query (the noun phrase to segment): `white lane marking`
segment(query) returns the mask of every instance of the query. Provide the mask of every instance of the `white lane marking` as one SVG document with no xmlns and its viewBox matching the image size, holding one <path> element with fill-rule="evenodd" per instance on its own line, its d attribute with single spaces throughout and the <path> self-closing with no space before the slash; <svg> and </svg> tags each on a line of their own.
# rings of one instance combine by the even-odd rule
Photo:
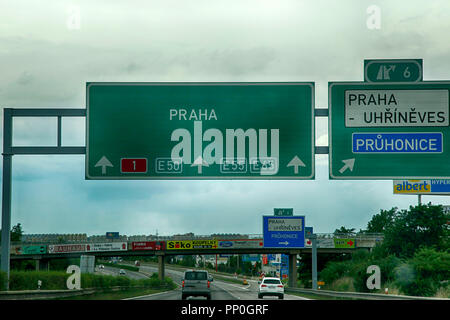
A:
<svg viewBox="0 0 450 320">
<path fill-rule="evenodd" d="M 241 290 L 246 290 L 248 291 L 250 289 L 251 285 L 247 285 L 247 287 L 244 287 L 232 284 L 227 283 L 226 285 L 232 286 L 238 288 L 243 289 Z"/>
<path fill-rule="evenodd" d="M 228 290 L 224 288 L 221 286 L 217 285 L 217 283 L 214 285 L 225 291 L 232 296 L 238 300 L 242 300 L 241 299 L 240 297 L 235 295 Z"/>
<path fill-rule="evenodd" d="M 167 291 L 151 294 L 140 296 L 128 298 L 122 299 L 120 300 L 131 300 L 138 299 L 142 298 L 155 296 L 169 293 L 171 293 L 174 291 L 170 290 L 172 291 Z M 179 289 L 175 289 L 175 291 L 177 290 Z"/>
</svg>

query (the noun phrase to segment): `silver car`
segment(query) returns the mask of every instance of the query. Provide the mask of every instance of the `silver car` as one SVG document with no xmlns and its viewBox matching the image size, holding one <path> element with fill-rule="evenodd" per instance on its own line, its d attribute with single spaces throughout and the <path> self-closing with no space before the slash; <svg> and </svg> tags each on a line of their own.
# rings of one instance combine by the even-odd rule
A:
<svg viewBox="0 0 450 320">
<path fill-rule="evenodd" d="M 182 281 L 182 300 L 184 300 L 189 296 L 205 296 L 209 301 L 211 298 L 211 291 L 210 284 L 213 280 L 211 276 L 209 275 L 207 271 L 203 270 L 186 270 L 184 274 Z"/>
</svg>

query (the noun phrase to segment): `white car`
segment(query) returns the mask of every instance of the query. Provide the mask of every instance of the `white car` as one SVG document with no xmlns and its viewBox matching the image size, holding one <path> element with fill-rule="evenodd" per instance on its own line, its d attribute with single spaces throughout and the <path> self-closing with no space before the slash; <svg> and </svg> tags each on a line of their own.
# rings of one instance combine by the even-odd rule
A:
<svg viewBox="0 0 450 320">
<path fill-rule="evenodd" d="M 121 269 L 119 271 L 120 276 L 121 275 L 125 275 L 126 274 L 125 270 Z"/>
<path fill-rule="evenodd" d="M 262 296 L 278 296 L 279 299 L 284 299 L 284 286 L 282 282 L 281 282 L 279 278 L 271 277 L 264 277 L 260 283 L 259 282 L 258 297 L 260 299 L 264 297 Z"/>
</svg>

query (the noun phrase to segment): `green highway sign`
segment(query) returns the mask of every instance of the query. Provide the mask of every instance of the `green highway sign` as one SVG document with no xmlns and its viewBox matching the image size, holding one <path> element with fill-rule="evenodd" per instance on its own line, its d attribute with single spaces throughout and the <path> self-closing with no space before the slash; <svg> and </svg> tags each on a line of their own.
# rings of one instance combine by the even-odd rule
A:
<svg viewBox="0 0 450 320">
<path fill-rule="evenodd" d="M 239 83 L 86 83 L 86 105 L 87 109 L 86 124 L 86 179 L 314 179 L 314 145 L 315 139 L 314 116 L 314 82 Z"/>
<path fill-rule="evenodd" d="M 277 216 L 293 216 L 293 208 L 274 208 L 274 215 Z"/>
<path fill-rule="evenodd" d="M 450 150 L 449 101 L 450 82 L 427 81 L 412 83 L 329 82 L 329 170 L 331 179 L 450 179 Z"/>
<path fill-rule="evenodd" d="M 380 60 L 376 60 L 364 60 L 364 81 L 369 82 L 387 82 L 391 83 L 396 82 L 418 82 L 423 80 L 423 59 L 386 59 Z"/>
<path fill-rule="evenodd" d="M 355 248 L 356 239 L 354 238 L 335 238 L 333 239 L 334 243 L 334 247 L 337 248 Z"/>
</svg>

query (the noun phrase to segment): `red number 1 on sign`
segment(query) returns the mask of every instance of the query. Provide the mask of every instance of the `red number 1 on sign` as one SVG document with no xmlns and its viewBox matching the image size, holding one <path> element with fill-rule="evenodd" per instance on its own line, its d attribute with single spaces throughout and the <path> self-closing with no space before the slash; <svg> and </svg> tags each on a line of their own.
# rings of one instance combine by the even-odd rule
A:
<svg viewBox="0 0 450 320">
<path fill-rule="evenodd" d="M 147 172 L 147 159 L 143 158 L 125 158 L 121 159 L 121 172 L 124 173 L 143 173 Z"/>
</svg>

